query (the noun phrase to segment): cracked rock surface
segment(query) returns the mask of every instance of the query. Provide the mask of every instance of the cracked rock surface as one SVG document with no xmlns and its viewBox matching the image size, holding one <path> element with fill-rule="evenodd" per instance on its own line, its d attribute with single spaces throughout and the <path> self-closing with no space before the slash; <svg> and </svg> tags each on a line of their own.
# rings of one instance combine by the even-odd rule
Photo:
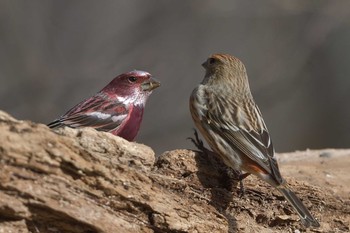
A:
<svg viewBox="0 0 350 233">
<path fill-rule="evenodd" d="M 321 227 L 317 229 L 305 229 L 292 209 L 279 194 L 264 183 L 251 176 L 244 180 L 246 193 L 241 199 L 238 194 L 239 190 L 234 175 L 217 160 L 197 151 L 183 149 L 166 152 L 157 157 L 151 148 L 141 144 L 128 142 L 118 137 L 91 129 L 77 129 L 63 128 L 53 132 L 45 125 L 24 121 L 19 121 L 0 111 L 0 232 L 164 232 L 330 232 L 349 232 L 350 214 L 349 185 L 350 150 L 330 150 L 287 153 L 279 156 L 282 172 L 291 186 L 310 210 L 320 221 Z"/>
</svg>

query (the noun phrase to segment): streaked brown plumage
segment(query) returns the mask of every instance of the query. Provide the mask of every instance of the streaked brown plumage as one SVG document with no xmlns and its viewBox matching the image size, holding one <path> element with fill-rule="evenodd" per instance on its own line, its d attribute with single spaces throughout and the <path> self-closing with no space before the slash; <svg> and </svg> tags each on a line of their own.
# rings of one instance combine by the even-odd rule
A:
<svg viewBox="0 0 350 233">
<path fill-rule="evenodd" d="M 223 54 L 215 54 L 210 57 L 202 64 L 206 71 L 205 77 L 199 86 L 194 89 L 190 98 L 190 110 L 195 124 L 214 152 L 218 154 L 226 165 L 236 170 L 241 170 L 255 175 L 267 182 L 281 192 L 297 212 L 305 226 L 319 227 L 319 223 L 290 189 L 281 175 L 274 154 L 274 149 L 267 129 L 258 106 L 255 103 L 250 91 L 248 79 L 244 64 L 238 59 L 232 56 Z"/>
</svg>

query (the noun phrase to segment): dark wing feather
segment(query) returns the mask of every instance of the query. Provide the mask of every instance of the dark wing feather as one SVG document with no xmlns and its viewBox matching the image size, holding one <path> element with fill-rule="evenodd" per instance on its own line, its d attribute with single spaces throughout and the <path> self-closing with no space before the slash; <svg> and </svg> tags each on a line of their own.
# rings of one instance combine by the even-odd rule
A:
<svg viewBox="0 0 350 233">
<path fill-rule="evenodd" d="M 217 115 L 210 112 L 207 113 L 207 123 L 210 128 L 228 142 L 228 145 L 230 145 L 240 154 L 246 155 L 274 177 L 275 180 L 279 183 L 283 183 L 283 178 L 282 178 L 278 168 L 277 162 L 274 157 L 274 149 L 268 132 L 258 109 L 258 116 L 261 120 L 262 129 L 247 131 L 249 130 L 239 127 L 235 122 L 221 121 L 222 117 Z M 232 115 L 229 119 L 235 119 L 235 116 Z M 250 123 L 246 122 L 247 123 L 242 125 L 250 125 Z M 241 119 L 241 120 L 248 121 L 248 119 Z"/>
<path fill-rule="evenodd" d="M 92 127 L 98 130 L 103 131 L 110 131 L 118 128 L 122 123 L 128 116 L 128 110 L 126 106 L 121 102 L 115 101 L 117 100 L 112 100 L 106 96 L 101 94 L 98 94 L 82 102 L 74 107 L 65 114 L 58 119 L 48 124 L 49 128 L 56 128 L 64 126 L 68 126 L 73 128 L 88 127 Z"/>
</svg>

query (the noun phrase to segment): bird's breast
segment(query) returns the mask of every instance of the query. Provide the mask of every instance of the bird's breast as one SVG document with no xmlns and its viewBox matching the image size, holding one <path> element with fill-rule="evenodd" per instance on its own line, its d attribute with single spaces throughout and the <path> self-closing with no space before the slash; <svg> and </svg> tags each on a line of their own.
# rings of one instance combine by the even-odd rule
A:
<svg viewBox="0 0 350 233">
<path fill-rule="evenodd" d="M 133 105 L 130 110 L 129 116 L 128 117 L 118 130 L 118 135 L 129 141 L 133 141 L 137 135 L 138 132 L 141 124 L 144 110 L 143 105 Z"/>
</svg>

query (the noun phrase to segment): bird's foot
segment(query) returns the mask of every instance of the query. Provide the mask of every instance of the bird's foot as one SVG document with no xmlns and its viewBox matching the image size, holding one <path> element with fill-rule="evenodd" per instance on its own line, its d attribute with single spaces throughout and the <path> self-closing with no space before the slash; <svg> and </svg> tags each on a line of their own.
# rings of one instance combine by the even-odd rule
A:
<svg viewBox="0 0 350 233">
<path fill-rule="evenodd" d="M 198 149 L 203 152 L 207 152 L 208 150 L 209 149 L 205 148 L 203 141 L 200 139 L 196 129 L 194 129 L 194 138 L 190 137 L 186 138 L 189 140 L 191 140 L 191 141 L 197 148 Z"/>
<path fill-rule="evenodd" d="M 239 197 L 242 198 L 245 194 L 246 189 L 245 189 L 244 185 L 243 180 L 251 174 L 249 173 L 242 174 L 242 172 L 240 171 L 238 171 L 238 179 L 240 186 L 240 188 L 238 194 L 239 192 Z"/>
</svg>

